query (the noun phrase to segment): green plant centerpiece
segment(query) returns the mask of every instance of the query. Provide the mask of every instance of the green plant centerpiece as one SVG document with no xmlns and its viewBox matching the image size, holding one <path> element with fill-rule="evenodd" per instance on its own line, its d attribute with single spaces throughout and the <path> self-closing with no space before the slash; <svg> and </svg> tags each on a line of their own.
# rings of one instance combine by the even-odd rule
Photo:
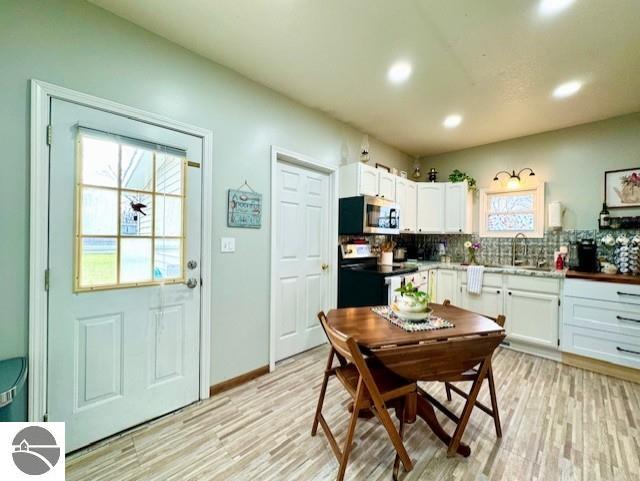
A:
<svg viewBox="0 0 640 481">
<path fill-rule="evenodd" d="M 468 186 L 470 191 L 475 191 L 477 187 L 476 186 L 476 180 L 465 172 L 455 169 L 449 176 L 449 181 L 454 183 L 458 182 L 462 182 L 466 180 L 468 182 Z"/>
<path fill-rule="evenodd" d="M 432 311 L 428 306 L 431 297 L 425 292 L 421 291 L 410 282 L 407 283 L 394 291 L 401 295 L 392 306 L 392 310 L 400 317 L 407 320 L 413 320 L 417 321 L 426 319 Z"/>
</svg>

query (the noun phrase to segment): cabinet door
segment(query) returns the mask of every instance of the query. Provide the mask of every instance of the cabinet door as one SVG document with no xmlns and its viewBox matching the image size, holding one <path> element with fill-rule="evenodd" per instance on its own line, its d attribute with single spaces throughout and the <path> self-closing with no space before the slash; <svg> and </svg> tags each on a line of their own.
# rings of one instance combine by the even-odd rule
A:
<svg viewBox="0 0 640 481">
<path fill-rule="evenodd" d="M 495 318 L 499 315 L 503 313 L 503 300 L 502 289 L 487 287 L 482 288 L 481 294 L 477 295 L 468 293 L 466 284 L 462 284 L 460 290 L 460 304 L 462 308 L 487 316 Z"/>
<path fill-rule="evenodd" d="M 450 233 L 461 233 L 466 231 L 466 219 L 467 215 L 466 211 L 468 187 L 466 182 L 453 183 L 449 182 L 445 184 L 445 232 Z"/>
<path fill-rule="evenodd" d="M 399 224 L 401 232 L 408 231 L 406 227 L 407 217 L 406 218 L 407 190 L 407 185 L 408 179 L 398 178 L 396 181 L 396 196 L 395 201 L 399 207 L 400 211 L 400 220 Z"/>
<path fill-rule="evenodd" d="M 394 201 L 396 198 L 396 176 L 381 169 L 377 169 L 379 182 L 378 191 L 379 196 L 384 199 Z"/>
<path fill-rule="evenodd" d="M 558 295 L 537 293 L 514 290 L 508 290 L 505 299 L 506 331 L 509 338 L 519 341 L 544 346 L 549 348 L 558 349 L 558 337 L 559 299 Z"/>
<path fill-rule="evenodd" d="M 457 271 L 453 270 L 446 270 L 440 269 L 437 271 L 436 294 L 436 303 L 441 304 L 446 299 L 450 300 L 454 306 L 457 302 Z"/>
<path fill-rule="evenodd" d="M 358 175 L 359 183 L 358 189 L 360 195 L 378 196 L 378 175 L 380 170 L 370 166 L 360 163 L 359 166 L 359 177 Z"/>
<path fill-rule="evenodd" d="M 417 192 L 418 201 L 417 210 L 417 231 L 424 233 L 440 233 L 444 232 L 444 221 L 445 213 L 444 209 L 445 195 L 445 183 L 418 183 Z"/>
<path fill-rule="evenodd" d="M 417 226 L 417 184 L 412 181 L 407 181 L 405 205 L 401 208 L 405 212 L 401 211 L 401 216 L 403 216 L 405 220 L 404 226 L 406 231 L 411 232 L 416 232 Z"/>
</svg>

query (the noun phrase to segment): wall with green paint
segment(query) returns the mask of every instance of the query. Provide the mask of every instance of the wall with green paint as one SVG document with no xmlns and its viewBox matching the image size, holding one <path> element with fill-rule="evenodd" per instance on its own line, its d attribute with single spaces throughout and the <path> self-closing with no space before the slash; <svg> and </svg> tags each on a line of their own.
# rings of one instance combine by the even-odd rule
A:
<svg viewBox="0 0 640 481">
<path fill-rule="evenodd" d="M 420 160 L 423 173 L 434 166 L 439 172 L 438 180 L 445 180 L 453 169 L 459 169 L 466 172 L 476 179 L 479 187 L 488 187 L 496 171 L 532 167 L 539 179 L 546 181 L 546 202 L 561 201 L 566 209 L 563 228 L 568 229 L 592 229 L 597 227 L 597 218 L 602 206 L 604 187 L 604 171 L 640 167 L 640 112 L 568 128 L 428 157 L 424 157 Z M 640 209 L 617 209 L 611 215 L 640 215 Z M 474 228 L 477 232 L 478 203 L 476 195 Z"/>
<path fill-rule="evenodd" d="M 212 130 L 214 134 L 214 250 L 221 236 L 236 236 L 236 254 L 223 256 L 215 249 L 213 258 L 212 384 L 268 364 L 269 339 L 269 217 L 266 213 L 260 230 L 226 228 L 226 189 L 238 187 L 245 179 L 257 190 L 263 193 L 265 204 L 269 206 L 270 148 L 273 144 L 311 156 L 333 165 L 357 160 L 362 133 L 318 111 L 304 106 L 84 1 L 68 0 L 1 0 L 0 5 L 0 106 L 0 144 L 2 148 L 0 184 L 0 227 L 2 234 L 0 292 L 0 359 L 27 354 L 29 236 L 29 79 L 35 78 L 129 105 Z M 371 151 L 376 161 L 407 170 L 413 164 L 409 156 L 372 139 Z"/>
</svg>

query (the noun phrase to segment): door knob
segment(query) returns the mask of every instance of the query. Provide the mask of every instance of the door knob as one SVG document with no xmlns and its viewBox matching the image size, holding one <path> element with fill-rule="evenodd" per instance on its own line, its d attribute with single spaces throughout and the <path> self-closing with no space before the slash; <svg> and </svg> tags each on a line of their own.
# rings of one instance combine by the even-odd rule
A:
<svg viewBox="0 0 640 481">
<path fill-rule="evenodd" d="M 324 272 L 325 271 L 329 268 L 329 264 L 323 263 L 322 262 L 321 268 Z"/>
<path fill-rule="evenodd" d="M 187 268 L 190 270 L 192 270 L 196 269 L 198 265 L 197 261 L 193 260 L 189 260 L 187 264 Z"/>
<path fill-rule="evenodd" d="M 191 289 L 194 289 L 198 284 L 198 280 L 194 278 L 189 278 L 186 283 L 186 286 Z"/>
</svg>

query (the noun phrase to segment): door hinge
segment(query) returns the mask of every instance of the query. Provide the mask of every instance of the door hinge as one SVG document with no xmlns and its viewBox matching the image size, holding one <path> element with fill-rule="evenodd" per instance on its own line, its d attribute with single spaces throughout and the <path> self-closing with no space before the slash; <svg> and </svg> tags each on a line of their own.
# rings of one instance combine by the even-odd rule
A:
<svg viewBox="0 0 640 481">
<path fill-rule="evenodd" d="M 51 146 L 52 142 L 52 126 L 50 123 L 47 127 L 46 139 L 48 147 L 49 146 Z"/>
<path fill-rule="evenodd" d="M 49 283 L 50 273 L 49 269 L 46 269 L 44 272 L 44 287 L 45 291 L 48 291 L 49 289 Z"/>
<path fill-rule="evenodd" d="M 48 414 L 46 411 L 43 416 L 43 422 L 48 422 Z"/>
</svg>

